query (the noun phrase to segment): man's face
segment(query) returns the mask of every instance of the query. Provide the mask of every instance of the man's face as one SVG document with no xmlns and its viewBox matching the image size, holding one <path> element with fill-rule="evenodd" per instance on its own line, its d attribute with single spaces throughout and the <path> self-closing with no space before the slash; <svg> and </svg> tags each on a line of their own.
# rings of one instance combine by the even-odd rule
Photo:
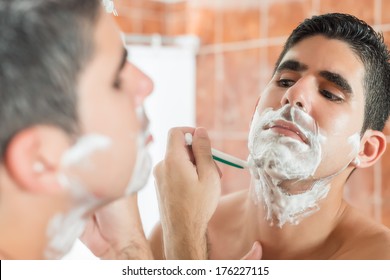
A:
<svg viewBox="0 0 390 280">
<path fill-rule="evenodd" d="M 356 155 L 360 131 L 363 123 L 364 113 L 363 79 L 364 75 L 364 66 L 357 56 L 346 43 L 339 40 L 328 39 L 322 36 L 313 36 L 300 42 L 288 51 L 278 66 L 275 74 L 260 97 L 256 112 L 260 116 L 269 109 L 278 110 L 287 104 L 305 112 L 297 119 L 309 119 L 300 123 L 301 127 L 306 128 L 311 132 L 319 131 L 316 138 L 320 144 L 318 167 L 312 174 L 314 178 L 323 178 L 334 174 L 346 167 Z M 282 122 L 264 127 L 263 132 L 284 136 L 287 141 L 291 140 L 293 144 L 301 147 L 296 155 L 302 155 L 307 145 L 309 149 L 314 148 L 306 142 L 305 136 Z M 314 155 L 308 154 L 307 160 Z"/>
<path fill-rule="evenodd" d="M 87 171 L 80 175 L 88 177 L 82 180 L 89 191 L 100 197 L 115 197 L 122 194 L 132 175 L 138 151 L 136 142 L 140 140 L 146 145 L 150 138 L 146 131 L 148 120 L 139 118 L 136 110 L 141 108 L 144 98 L 150 94 L 153 88 L 152 81 L 138 69 L 127 61 L 127 54 L 111 16 L 107 15 L 102 9 L 94 34 L 95 46 L 93 57 L 80 76 L 78 88 L 78 109 L 83 135 L 100 135 L 106 137 L 109 141 L 108 146 L 102 148 L 90 157 L 89 162 L 83 164 L 91 166 L 84 166 Z M 138 136 L 144 132 L 144 139 Z"/>
</svg>

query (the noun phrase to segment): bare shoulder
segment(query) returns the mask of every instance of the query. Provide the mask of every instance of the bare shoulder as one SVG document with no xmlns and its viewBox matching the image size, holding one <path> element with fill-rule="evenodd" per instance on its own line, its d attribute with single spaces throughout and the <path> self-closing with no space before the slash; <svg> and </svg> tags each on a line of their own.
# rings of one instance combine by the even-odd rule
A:
<svg viewBox="0 0 390 280">
<path fill-rule="evenodd" d="M 247 250 L 247 247 L 245 243 L 248 239 L 244 237 L 247 221 L 245 217 L 246 202 L 248 198 L 248 190 L 229 194 L 222 198 L 208 226 L 208 239 L 209 259 L 237 259 L 243 256 L 243 250 Z"/>
<path fill-rule="evenodd" d="M 209 228 L 215 227 L 220 228 L 221 224 L 226 225 L 227 217 L 229 221 L 234 221 L 233 217 L 241 213 L 245 204 L 247 198 L 248 190 L 243 191 L 235 192 L 222 197 L 214 214 L 209 224 Z"/>
<path fill-rule="evenodd" d="M 154 259 L 158 260 L 162 260 L 165 259 L 164 252 L 163 236 L 162 227 L 160 223 L 158 223 L 154 228 L 150 236 L 149 241 L 150 245 L 153 255 Z"/>
<path fill-rule="evenodd" d="M 344 241 L 343 244 L 338 252 L 334 257 L 337 259 L 352 259 L 375 260 L 383 259 L 390 260 L 390 229 L 383 225 L 374 221 L 368 217 L 362 215 L 355 210 L 351 210 L 351 213 L 343 225 L 339 228 L 340 235 Z"/>
</svg>

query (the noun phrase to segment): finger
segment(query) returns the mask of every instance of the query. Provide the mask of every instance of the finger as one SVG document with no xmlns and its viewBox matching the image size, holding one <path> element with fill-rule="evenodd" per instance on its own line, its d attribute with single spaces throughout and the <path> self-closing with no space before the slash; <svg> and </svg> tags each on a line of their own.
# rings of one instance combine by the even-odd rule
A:
<svg viewBox="0 0 390 280">
<path fill-rule="evenodd" d="M 89 218 L 82 234 L 79 238 L 87 247 L 90 247 L 92 243 L 93 245 L 94 239 L 94 233 L 96 229 L 96 218 L 94 214 L 91 218 Z"/>
<path fill-rule="evenodd" d="M 248 253 L 240 259 L 243 260 L 260 260 L 262 257 L 262 249 L 261 244 L 257 241 L 255 241 L 252 247 Z"/>
<path fill-rule="evenodd" d="M 155 165 L 153 169 L 153 176 L 156 178 L 154 179 L 159 179 L 161 177 L 163 165 L 163 161 L 161 161 Z"/>
<path fill-rule="evenodd" d="M 215 166 L 219 174 L 219 177 L 222 178 L 223 176 L 223 174 L 220 168 L 216 162 L 214 161 Z"/>
<path fill-rule="evenodd" d="M 202 178 L 210 176 L 210 171 L 219 173 L 212 158 L 211 149 L 211 144 L 206 129 L 202 128 L 196 128 L 193 138 L 192 150 L 195 158 L 196 166 L 200 180 L 202 180 Z"/>
<path fill-rule="evenodd" d="M 166 153 L 166 158 L 169 157 L 176 157 L 190 159 L 188 146 L 186 145 L 185 140 L 184 134 L 189 133 L 193 134 L 195 130 L 194 128 L 188 127 L 177 127 L 169 130 L 168 137 Z"/>
<path fill-rule="evenodd" d="M 154 183 L 156 194 L 160 201 L 161 196 L 160 191 L 162 191 L 163 190 L 159 190 L 163 187 L 164 177 L 164 163 L 165 162 L 161 161 L 154 167 L 153 171 L 154 179 Z"/>
</svg>

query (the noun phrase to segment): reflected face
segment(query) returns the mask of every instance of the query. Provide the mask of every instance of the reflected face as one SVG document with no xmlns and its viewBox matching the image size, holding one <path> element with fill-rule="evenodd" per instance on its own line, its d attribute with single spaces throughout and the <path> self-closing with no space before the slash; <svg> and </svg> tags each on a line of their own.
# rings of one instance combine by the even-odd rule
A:
<svg viewBox="0 0 390 280">
<path fill-rule="evenodd" d="M 326 197 L 330 189 L 331 180 L 344 170 L 358 154 L 360 143 L 360 133 L 363 123 L 364 104 L 363 87 L 364 66 L 347 44 L 341 41 L 328 39 L 322 36 L 314 36 L 301 41 L 287 52 L 278 66 L 274 75 L 259 100 L 252 122 L 248 142 L 250 153 L 251 170 L 255 180 L 255 202 L 262 201 L 267 209 L 266 219 L 272 224 L 281 227 L 286 223 L 299 224 L 301 220 L 319 210 L 319 201 Z"/>
<path fill-rule="evenodd" d="M 153 85 L 151 80 L 127 60 L 127 54 L 115 24 L 110 16 L 102 10 L 96 28 L 94 36 L 95 45 L 93 57 L 86 66 L 80 77 L 78 88 L 79 100 L 79 115 L 83 135 L 100 135 L 106 138 L 107 142 L 105 147 L 101 147 L 90 159 L 91 166 L 86 174 L 83 173 L 83 185 L 92 193 L 98 197 L 117 197 L 122 194 L 129 181 L 133 171 L 137 155 L 137 141 L 149 142 L 150 138 L 147 131 L 148 121 L 144 114 L 138 109 L 142 107 L 144 99 L 153 91 Z M 139 137 L 140 133 L 143 137 Z"/>
<path fill-rule="evenodd" d="M 348 165 L 355 155 L 358 144 L 356 139 L 359 134 L 363 124 L 364 110 L 363 80 L 364 76 L 364 65 L 347 44 L 339 40 L 329 39 L 322 36 L 315 36 L 302 40 L 287 52 L 278 66 L 274 75 L 261 96 L 255 114 L 262 117 L 267 110 L 277 111 L 287 104 L 303 112 L 301 119 L 308 119 L 312 121 L 298 123 L 298 126 L 283 121 L 275 121 L 260 128 L 264 132 L 283 138 L 297 146 L 310 148 L 307 135 L 301 130 L 313 131 L 318 130 L 321 149 L 320 162 L 318 167 L 313 175 L 316 178 L 322 178 L 334 174 Z"/>
</svg>

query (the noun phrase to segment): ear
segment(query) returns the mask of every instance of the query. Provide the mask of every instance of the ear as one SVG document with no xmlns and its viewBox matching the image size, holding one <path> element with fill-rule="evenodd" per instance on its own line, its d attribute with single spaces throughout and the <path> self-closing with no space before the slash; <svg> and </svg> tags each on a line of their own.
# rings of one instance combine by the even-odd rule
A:
<svg viewBox="0 0 390 280">
<path fill-rule="evenodd" d="M 37 192 L 48 191 L 54 191 L 60 188 L 57 176 L 62 154 L 69 146 L 69 137 L 63 131 L 58 128 L 47 126 L 35 126 L 23 130 L 16 134 L 11 140 L 6 150 L 4 160 L 6 168 L 10 176 L 19 187 L 27 191 Z"/>
<path fill-rule="evenodd" d="M 364 134 L 361 141 L 361 148 L 359 153 L 356 159 L 356 167 L 363 168 L 369 167 L 375 164 L 380 158 L 386 149 L 386 137 L 382 132 L 374 130 L 367 130 Z"/>
</svg>

